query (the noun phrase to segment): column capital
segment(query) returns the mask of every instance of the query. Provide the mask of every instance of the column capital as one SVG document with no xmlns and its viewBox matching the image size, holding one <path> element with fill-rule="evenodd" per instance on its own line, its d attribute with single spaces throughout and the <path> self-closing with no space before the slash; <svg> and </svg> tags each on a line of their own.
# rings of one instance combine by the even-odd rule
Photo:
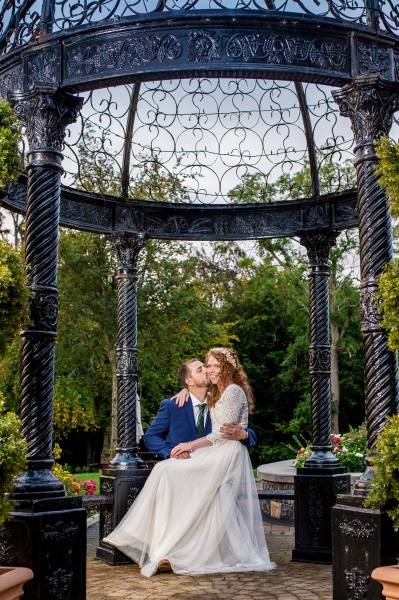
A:
<svg viewBox="0 0 399 600">
<path fill-rule="evenodd" d="M 145 247 L 146 241 L 144 234 L 139 235 L 132 237 L 127 236 L 123 234 L 113 234 L 109 236 L 110 244 L 117 256 L 118 264 L 118 268 L 137 268 L 137 263 L 139 254 L 144 247 Z"/>
<path fill-rule="evenodd" d="M 341 115 L 350 118 L 357 147 L 371 144 L 380 137 L 388 134 L 391 127 L 394 113 L 399 107 L 399 91 L 396 83 L 383 80 L 378 74 L 359 78 L 341 88 L 332 92 L 333 97 L 339 108 Z"/>
<path fill-rule="evenodd" d="M 336 239 L 340 233 L 333 230 L 329 230 L 327 231 L 318 231 L 312 232 L 300 238 L 300 244 L 306 248 L 308 255 L 310 267 L 320 265 L 328 265 L 330 249 L 336 244 Z"/>
<path fill-rule="evenodd" d="M 12 105 L 17 116 L 25 123 L 30 152 L 47 150 L 61 154 L 66 126 L 76 121 L 79 112 L 83 104 L 83 98 L 59 90 L 57 86 L 45 84 L 34 84 L 27 93 L 17 93 L 9 95 L 9 100 Z"/>
</svg>

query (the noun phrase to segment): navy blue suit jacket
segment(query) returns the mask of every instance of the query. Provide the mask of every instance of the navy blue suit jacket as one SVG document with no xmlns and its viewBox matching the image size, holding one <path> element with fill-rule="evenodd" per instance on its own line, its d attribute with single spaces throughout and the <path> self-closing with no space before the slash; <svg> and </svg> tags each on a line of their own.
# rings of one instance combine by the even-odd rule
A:
<svg viewBox="0 0 399 600">
<path fill-rule="evenodd" d="M 151 453 L 159 455 L 164 458 L 168 458 L 172 449 L 181 442 L 188 442 L 197 439 L 197 435 L 192 402 L 190 397 L 189 401 L 184 403 L 183 407 L 179 408 L 174 401 L 166 399 L 161 402 L 160 408 L 154 420 L 144 435 L 144 441 L 148 449 Z M 210 415 L 208 410 L 203 436 L 208 435 L 212 431 Z M 254 432 L 248 428 L 248 440 L 247 445 L 252 446 L 256 444 L 256 436 Z"/>
</svg>

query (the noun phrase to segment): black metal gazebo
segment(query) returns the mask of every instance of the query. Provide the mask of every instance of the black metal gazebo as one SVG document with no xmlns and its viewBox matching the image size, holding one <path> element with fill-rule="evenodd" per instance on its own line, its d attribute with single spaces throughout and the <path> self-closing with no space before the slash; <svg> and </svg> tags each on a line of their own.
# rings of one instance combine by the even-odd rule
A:
<svg viewBox="0 0 399 600">
<path fill-rule="evenodd" d="M 298 236 L 309 257 L 311 340 L 312 432 L 313 454 L 296 477 L 296 541 L 293 560 L 328 562 L 334 555 L 334 598 L 379 597 L 379 585 L 370 581 L 371 569 L 394 558 L 396 542 L 387 544 L 385 515 L 361 507 L 371 472 L 369 466 L 351 497 L 348 477 L 330 451 L 330 357 L 328 319 L 328 252 L 342 229 L 359 227 L 362 331 L 364 336 L 366 414 L 369 452 L 389 415 L 398 411 L 397 360 L 388 349 L 375 296 L 380 273 L 392 256 L 391 224 L 386 197 L 376 182 L 373 140 L 389 132 L 399 103 L 399 6 L 391 0 L 261 0 L 157 0 L 81 0 L 1 0 L 0 95 L 10 101 L 24 125 L 27 143 L 26 172 L 17 183 L 0 192 L 3 206 L 26 215 L 26 258 L 31 296 L 29 328 L 22 334 L 21 419 L 29 447 L 28 470 L 16 485 L 15 498 L 19 502 L 7 530 L 0 535 L 0 561 L 33 568 L 35 577 L 26 593 L 27 599 L 85 598 L 85 513 L 80 498 L 66 497 L 62 483 L 51 473 L 53 379 L 57 317 L 57 250 L 59 225 L 110 235 L 118 261 L 118 452 L 103 475 L 100 491 L 114 502 L 102 508 L 101 529 L 106 533 L 117 524 L 145 482 L 147 472 L 137 455 L 135 402 L 137 386 L 137 257 L 148 238 L 195 240 L 232 240 Z M 305 163 L 309 166 L 310 182 L 301 189 L 283 189 L 276 184 L 280 175 Z M 82 149 L 110 168 L 104 181 L 84 172 Z M 354 154 L 358 188 L 349 190 L 342 164 Z M 168 185 L 162 190 L 149 185 L 145 175 L 149 168 L 159 169 Z M 97 555 L 111 564 L 119 564 L 123 557 L 101 542 Z M 245 203 L 245 183 L 252 176 L 259 184 L 255 203 Z M 324 164 L 335 162 L 337 171 L 327 184 L 320 176 Z M 331 512 L 334 505 L 334 540 L 332 544 Z"/>
</svg>

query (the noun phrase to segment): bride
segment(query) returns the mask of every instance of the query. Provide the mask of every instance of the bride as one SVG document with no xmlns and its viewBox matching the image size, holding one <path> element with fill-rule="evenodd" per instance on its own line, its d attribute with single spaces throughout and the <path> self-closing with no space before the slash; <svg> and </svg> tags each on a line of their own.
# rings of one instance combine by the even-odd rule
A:
<svg viewBox="0 0 399 600">
<path fill-rule="evenodd" d="M 212 433 L 205 437 L 177 445 L 171 452 L 171 457 L 178 458 L 180 454 L 190 452 L 191 460 L 164 460 L 154 467 L 143 489 L 120 524 L 104 541 L 115 546 L 140 565 L 142 575 L 149 577 L 155 573 L 160 562 L 168 560 L 174 572 L 180 574 L 201 574 L 246 571 L 267 571 L 277 566 L 270 561 L 265 539 L 257 492 L 247 449 L 241 442 L 223 438 L 219 428 L 226 422 L 237 422 L 246 428 L 248 424 L 248 412 L 253 406 L 252 392 L 246 376 L 235 352 L 228 348 L 214 348 L 208 352 L 206 359 L 211 389 L 208 401 L 212 425 Z"/>
</svg>

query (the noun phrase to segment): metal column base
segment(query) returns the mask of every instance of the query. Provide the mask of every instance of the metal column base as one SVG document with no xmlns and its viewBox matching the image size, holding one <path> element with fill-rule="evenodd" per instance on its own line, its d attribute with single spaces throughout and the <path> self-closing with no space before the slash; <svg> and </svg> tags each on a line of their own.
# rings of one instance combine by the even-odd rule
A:
<svg viewBox="0 0 399 600">
<path fill-rule="evenodd" d="M 149 469 L 115 469 L 109 468 L 103 470 L 100 482 L 101 495 L 111 496 L 115 499 L 112 505 L 101 505 L 100 510 L 100 540 L 99 545 L 96 550 L 96 558 L 103 561 L 112 566 L 124 565 L 133 563 L 130 559 L 116 548 L 102 541 L 105 536 L 106 538 L 120 522 L 144 486 L 147 479 L 150 473 Z"/>
<path fill-rule="evenodd" d="M 399 551 L 399 533 L 393 530 L 392 521 L 384 511 L 366 509 L 362 507 L 364 498 L 357 496 L 343 495 L 338 497 L 336 506 L 332 509 L 333 549 L 333 600 L 340 600 L 347 598 L 366 598 L 372 600 L 382 600 L 381 585 L 371 578 L 371 572 L 378 567 L 397 563 Z"/>
<path fill-rule="evenodd" d="M 337 494 L 350 491 L 350 476 L 344 467 L 330 467 L 312 468 L 304 467 L 297 470 L 297 474 L 294 479 L 295 483 L 295 547 L 292 553 L 292 561 L 331 564 L 332 560 L 332 544 L 331 511 L 336 501 Z"/>
<path fill-rule="evenodd" d="M 87 532 L 86 511 L 82 506 L 82 497 L 65 497 L 55 499 L 20 501 L 17 510 L 11 513 L 12 519 L 6 523 L 6 527 L 0 534 L 0 563 L 4 566 L 28 567 L 34 572 L 34 578 L 25 585 L 24 600 L 52 600 L 56 598 L 70 598 L 74 600 L 86 600 L 86 538 Z"/>
</svg>

